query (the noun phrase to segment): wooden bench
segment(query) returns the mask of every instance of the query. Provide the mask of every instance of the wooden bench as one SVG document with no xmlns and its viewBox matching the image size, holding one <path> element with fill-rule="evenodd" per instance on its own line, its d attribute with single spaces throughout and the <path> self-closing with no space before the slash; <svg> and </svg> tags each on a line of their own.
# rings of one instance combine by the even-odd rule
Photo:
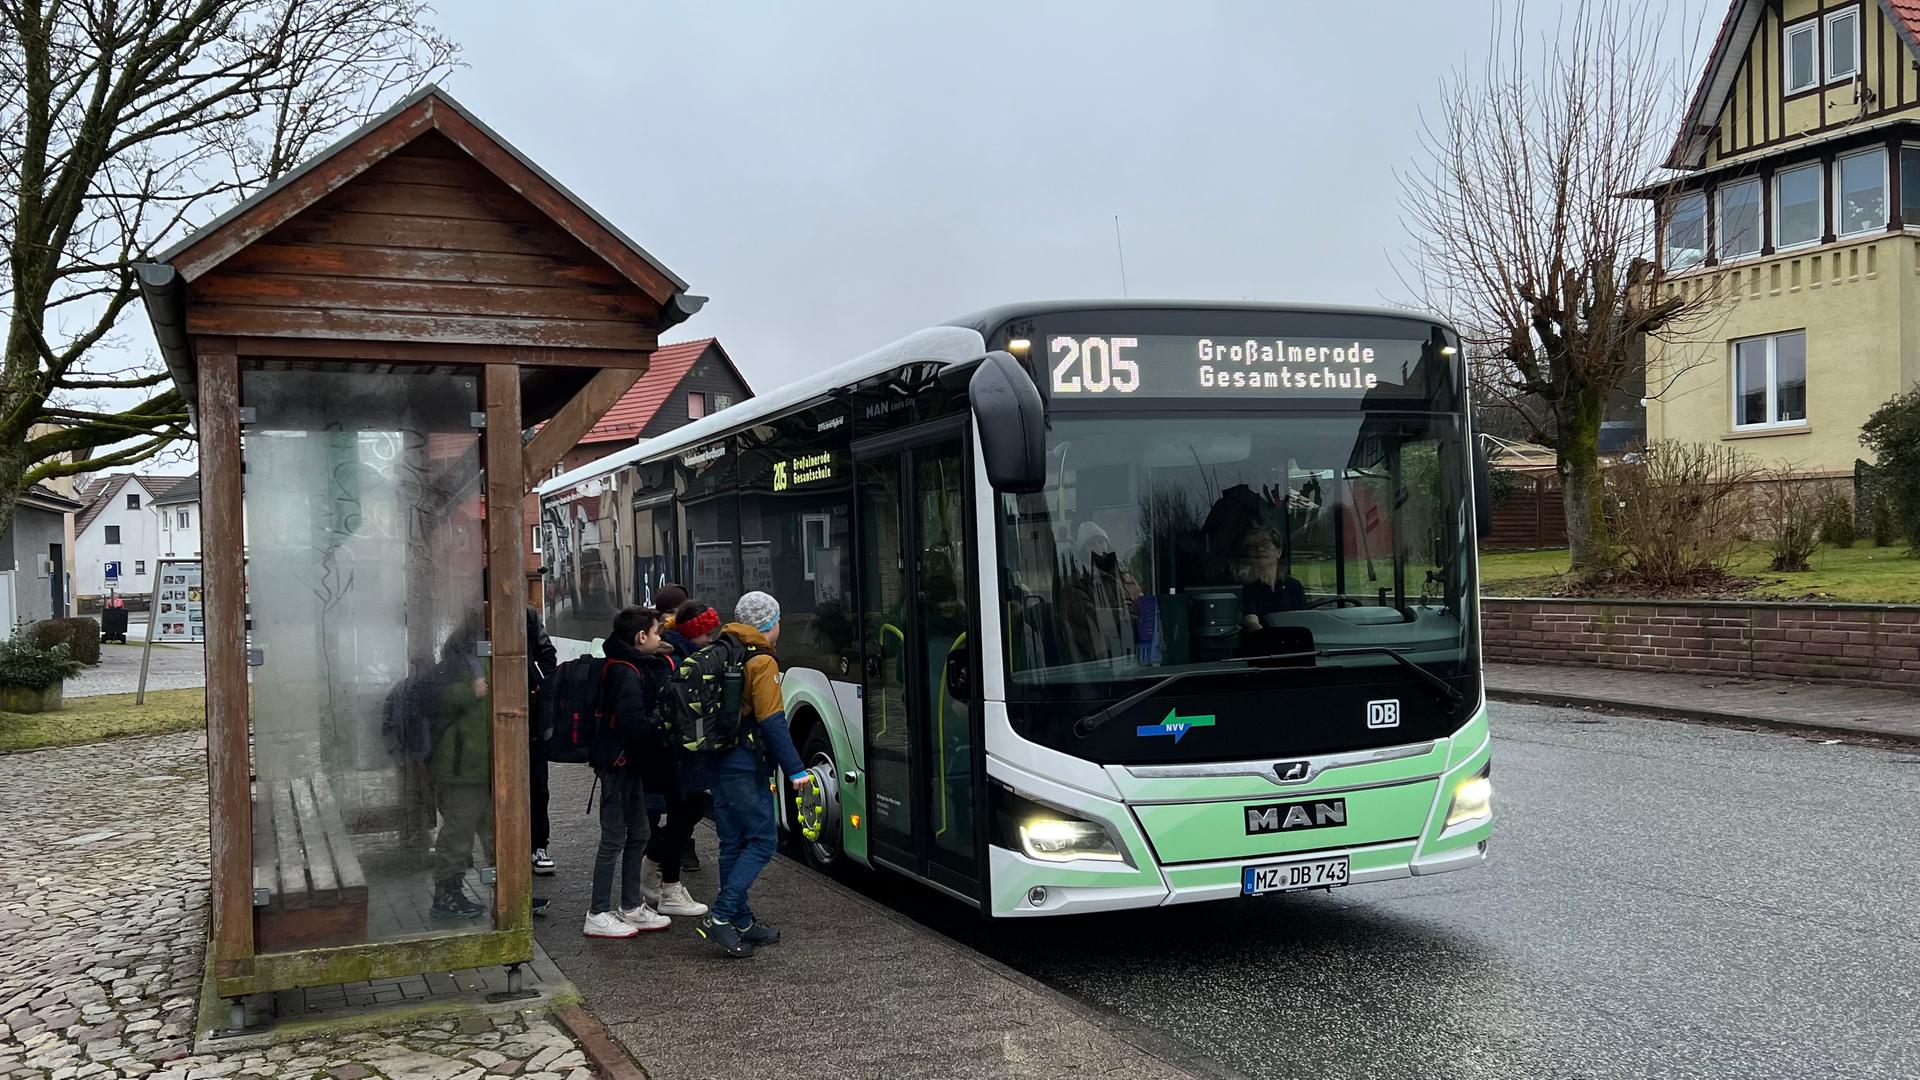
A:
<svg viewBox="0 0 1920 1080">
<path fill-rule="evenodd" d="M 255 905 L 256 950 L 262 953 L 365 943 L 368 917 L 366 879 L 347 833 L 338 802 L 326 777 L 316 775 L 259 784 L 254 801 L 255 831 L 254 886 L 257 898 L 263 889 L 269 902 Z"/>
</svg>

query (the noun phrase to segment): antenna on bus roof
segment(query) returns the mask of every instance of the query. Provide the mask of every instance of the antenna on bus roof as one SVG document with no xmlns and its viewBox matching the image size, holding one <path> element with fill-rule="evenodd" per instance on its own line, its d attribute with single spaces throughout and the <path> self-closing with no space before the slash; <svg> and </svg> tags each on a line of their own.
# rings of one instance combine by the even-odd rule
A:
<svg viewBox="0 0 1920 1080">
<path fill-rule="evenodd" d="M 1131 297 L 1128 289 L 1124 259 L 1124 250 L 1122 242 L 1119 216 L 1115 213 L 1114 220 L 1116 239 L 1116 249 L 1118 254 L 1119 268 L 1122 284 L 1123 298 Z"/>
</svg>

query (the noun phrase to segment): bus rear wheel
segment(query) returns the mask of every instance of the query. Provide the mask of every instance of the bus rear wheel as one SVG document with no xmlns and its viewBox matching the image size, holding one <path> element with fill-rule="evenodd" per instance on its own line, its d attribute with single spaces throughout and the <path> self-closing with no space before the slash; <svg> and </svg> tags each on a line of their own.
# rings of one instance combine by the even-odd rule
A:
<svg viewBox="0 0 1920 1080">
<path fill-rule="evenodd" d="M 800 749 L 802 761 L 813 774 L 825 798 L 826 811 L 823 818 L 821 837 L 811 842 L 796 832 L 795 836 L 805 861 L 816 870 L 832 872 L 843 864 L 841 812 L 839 801 L 839 774 L 830 738 L 823 724 L 816 723 L 810 729 Z"/>
</svg>

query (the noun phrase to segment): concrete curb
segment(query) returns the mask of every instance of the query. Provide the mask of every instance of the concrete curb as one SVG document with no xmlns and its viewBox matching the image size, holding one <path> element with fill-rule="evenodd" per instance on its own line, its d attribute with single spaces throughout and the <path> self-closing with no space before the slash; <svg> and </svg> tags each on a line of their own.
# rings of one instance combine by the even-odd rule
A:
<svg viewBox="0 0 1920 1080">
<path fill-rule="evenodd" d="M 1653 718 L 1710 724 L 1761 727 L 1789 733 L 1896 742 L 1920 746 L 1920 733 L 1879 729 L 1733 713 L 1680 706 L 1661 705 L 1558 692 L 1505 689 L 1489 686 L 1485 693 L 1490 700 L 1576 708 L 1598 708 Z"/>
<path fill-rule="evenodd" d="M 650 1080 L 649 1075 L 610 1034 L 595 1016 L 580 1004 L 574 1003 L 555 1007 L 551 1013 L 555 1021 L 572 1036 L 592 1065 L 597 1075 L 607 1080 Z"/>
</svg>

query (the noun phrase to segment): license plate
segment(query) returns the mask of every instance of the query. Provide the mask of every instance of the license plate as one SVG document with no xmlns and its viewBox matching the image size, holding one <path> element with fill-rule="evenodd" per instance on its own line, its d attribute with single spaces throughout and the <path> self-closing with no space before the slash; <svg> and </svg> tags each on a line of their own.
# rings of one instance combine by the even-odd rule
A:
<svg viewBox="0 0 1920 1080">
<path fill-rule="evenodd" d="M 1316 860 L 1245 867 L 1243 871 L 1243 895 L 1253 895 L 1316 888 L 1329 888 L 1348 884 L 1349 858 L 1343 856 Z"/>
</svg>

